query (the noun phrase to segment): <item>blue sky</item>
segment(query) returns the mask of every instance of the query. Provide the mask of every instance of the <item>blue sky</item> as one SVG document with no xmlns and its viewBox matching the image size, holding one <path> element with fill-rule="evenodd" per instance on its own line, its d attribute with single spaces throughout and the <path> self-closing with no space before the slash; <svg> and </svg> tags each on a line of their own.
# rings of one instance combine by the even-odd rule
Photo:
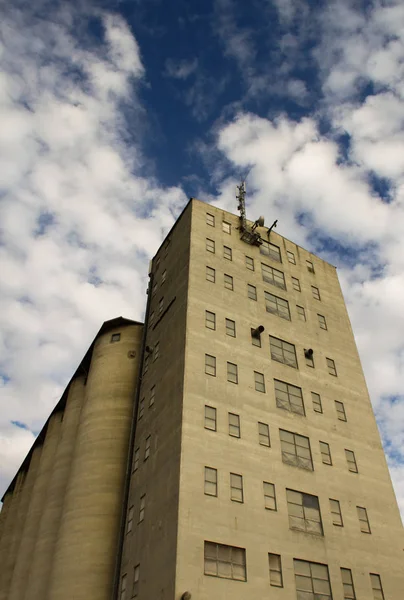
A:
<svg viewBox="0 0 404 600">
<path fill-rule="evenodd" d="M 204 0 L 163 2 L 158 0 L 59 2 L 16 0 L 4 7 L 0 27 L 0 163 L 0 476 L 0 491 L 4 491 L 103 320 L 119 315 L 140 319 L 144 305 L 148 262 L 190 195 L 235 212 L 235 185 L 248 170 L 248 209 L 250 216 L 265 214 L 268 221 L 279 219 L 277 231 L 337 265 L 401 509 L 404 503 L 404 226 L 404 5 L 399 0 L 318 2 L 305 0 Z"/>
</svg>

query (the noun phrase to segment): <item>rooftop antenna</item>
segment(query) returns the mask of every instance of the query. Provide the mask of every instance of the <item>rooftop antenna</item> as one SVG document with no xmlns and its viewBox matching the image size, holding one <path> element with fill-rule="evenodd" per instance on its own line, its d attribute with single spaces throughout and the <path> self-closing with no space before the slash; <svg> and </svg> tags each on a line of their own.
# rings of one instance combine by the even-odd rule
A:
<svg viewBox="0 0 404 600">
<path fill-rule="evenodd" d="M 238 202 L 238 209 L 240 213 L 240 225 L 239 229 L 241 233 L 240 239 L 252 245 L 262 245 L 262 240 L 260 235 L 255 228 L 264 226 L 264 217 L 261 216 L 256 220 L 251 228 L 247 225 L 245 200 L 246 194 L 246 179 L 252 167 L 250 167 L 246 173 L 245 177 L 241 180 L 240 184 L 236 186 L 236 198 Z"/>
</svg>

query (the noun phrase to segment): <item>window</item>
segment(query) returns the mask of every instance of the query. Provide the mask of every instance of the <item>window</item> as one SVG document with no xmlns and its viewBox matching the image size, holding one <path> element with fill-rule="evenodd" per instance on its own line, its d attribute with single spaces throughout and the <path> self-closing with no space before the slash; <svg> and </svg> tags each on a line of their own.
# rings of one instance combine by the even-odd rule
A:
<svg viewBox="0 0 404 600">
<path fill-rule="evenodd" d="M 164 298 L 162 297 L 159 301 L 158 312 L 159 317 L 162 313 L 163 312 Z"/>
<path fill-rule="evenodd" d="M 296 307 L 297 309 L 298 318 L 303 321 L 305 322 L 306 320 L 305 309 L 302 307 L 297 305 Z"/>
<path fill-rule="evenodd" d="M 262 373 L 256 372 L 254 371 L 255 386 L 255 390 L 261 392 L 265 393 L 265 381 L 264 376 Z"/>
<path fill-rule="evenodd" d="M 215 241 L 211 239 L 207 238 L 206 239 L 206 249 L 208 252 L 215 253 Z"/>
<path fill-rule="evenodd" d="M 233 277 L 227 274 L 224 274 L 224 287 L 232 291 L 234 290 L 233 279 Z"/>
<path fill-rule="evenodd" d="M 214 228 L 215 224 L 215 219 L 214 215 L 210 214 L 211 213 L 206 213 L 206 221 L 207 225 L 213 226 Z"/>
<path fill-rule="evenodd" d="M 323 412 L 322 407 L 321 398 L 319 394 L 314 392 L 311 392 L 313 406 L 313 410 L 316 412 L 321 413 Z"/>
<path fill-rule="evenodd" d="M 332 600 L 332 595 L 329 577 L 328 566 L 323 564 L 294 559 L 294 567 L 297 596 L 299 600 Z"/>
<path fill-rule="evenodd" d="M 144 413 L 145 398 L 142 398 L 139 403 L 139 413 L 138 420 L 139 420 L 143 417 Z"/>
<path fill-rule="evenodd" d="M 152 291 L 152 295 L 153 297 L 156 293 L 157 289 L 157 283 L 156 281 L 153 285 Z"/>
<path fill-rule="evenodd" d="M 257 299 L 257 294 L 256 287 L 250 284 L 247 284 L 248 296 L 248 298 L 256 301 Z"/>
<path fill-rule="evenodd" d="M 120 333 L 116 333 L 111 335 L 110 343 L 115 343 L 120 341 L 121 335 Z"/>
<path fill-rule="evenodd" d="M 246 581 L 246 562 L 245 549 L 211 542 L 205 541 L 204 546 L 204 574 L 211 576 L 242 581 Z"/>
<path fill-rule="evenodd" d="M 300 415 L 305 416 L 305 412 L 301 388 L 278 380 L 274 380 L 275 390 L 276 404 L 278 408 L 282 408 Z"/>
<path fill-rule="evenodd" d="M 143 521 L 144 520 L 145 506 L 145 494 L 141 496 L 140 500 L 139 519 L 139 523 Z"/>
<path fill-rule="evenodd" d="M 282 289 L 286 290 L 285 278 L 283 272 L 280 271 L 262 263 L 261 265 L 262 269 L 262 276 L 264 281 Z"/>
<path fill-rule="evenodd" d="M 256 346 L 261 348 L 261 335 L 259 334 L 254 334 L 255 331 L 252 327 L 251 329 L 251 333 L 252 345 Z"/>
<path fill-rule="evenodd" d="M 144 360 L 144 376 L 148 371 L 150 358 L 150 354 L 147 353 Z"/>
<path fill-rule="evenodd" d="M 233 337 L 236 337 L 236 330 L 235 321 L 234 321 L 227 318 L 225 319 L 226 329 L 226 335 Z"/>
<path fill-rule="evenodd" d="M 254 259 L 250 257 L 246 256 L 245 255 L 246 265 L 247 269 L 254 271 Z"/>
<path fill-rule="evenodd" d="M 291 277 L 292 282 L 292 286 L 295 291 L 301 292 L 300 282 L 297 278 L 293 277 Z"/>
<path fill-rule="evenodd" d="M 131 506 L 129 509 L 128 513 L 127 524 L 126 533 L 128 533 L 132 531 L 133 521 L 134 510 L 134 506 Z"/>
<path fill-rule="evenodd" d="M 217 497 L 217 469 L 211 468 L 205 466 L 204 492 L 203 494 Z"/>
<path fill-rule="evenodd" d="M 329 444 L 321 441 L 319 442 L 320 446 L 320 450 L 323 464 L 332 465 L 332 461 L 331 457 L 330 448 Z"/>
<path fill-rule="evenodd" d="M 157 258 L 155 270 L 157 272 L 159 270 L 160 264 L 161 260 L 160 262 L 160 258 L 161 257 Z"/>
<path fill-rule="evenodd" d="M 323 531 L 319 504 L 318 497 L 316 496 L 288 489 L 286 491 L 289 520 L 289 524 L 291 529 L 302 531 L 317 535 L 323 535 Z"/>
<path fill-rule="evenodd" d="M 289 263 L 296 265 L 296 263 L 295 256 L 293 252 L 287 250 L 286 252 Z"/>
<path fill-rule="evenodd" d="M 313 465 L 310 447 L 310 441 L 307 437 L 280 429 L 281 452 L 282 456 L 282 461 L 286 464 L 309 470 L 313 470 Z"/>
<path fill-rule="evenodd" d="M 223 247 L 224 253 L 224 258 L 231 261 L 232 259 L 232 249 L 229 247 L 225 246 Z"/>
<path fill-rule="evenodd" d="M 212 268 L 208 266 L 206 266 L 206 280 L 210 282 L 215 283 L 215 269 Z"/>
<path fill-rule="evenodd" d="M 321 300 L 320 295 L 319 289 L 317 287 L 313 286 L 311 286 L 312 292 L 313 297 L 318 300 Z"/>
<path fill-rule="evenodd" d="M 206 354 L 205 355 L 205 373 L 212 376 L 216 376 L 216 357 Z"/>
<path fill-rule="evenodd" d="M 277 554 L 269 553 L 268 555 L 269 563 L 269 567 L 270 585 L 277 587 L 283 587 L 283 581 L 281 563 L 281 556 Z"/>
<path fill-rule="evenodd" d="M 313 262 L 309 260 L 306 260 L 306 262 L 307 268 L 310 273 L 314 273 L 315 272 Z"/>
<path fill-rule="evenodd" d="M 230 436 L 240 438 L 240 416 L 232 413 L 228 413 L 229 421 L 229 434 Z"/>
<path fill-rule="evenodd" d="M 354 452 L 350 450 L 345 449 L 345 453 L 349 471 L 356 473 L 358 473 L 358 469 L 356 461 Z"/>
<path fill-rule="evenodd" d="M 166 280 L 166 276 L 167 272 L 166 270 L 163 270 L 161 277 L 161 285 L 163 285 L 164 284 Z"/>
<path fill-rule="evenodd" d="M 224 233 L 231 234 L 231 224 L 229 222 L 223 221 L 222 224 L 222 230 Z"/>
<path fill-rule="evenodd" d="M 341 568 L 341 576 L 343 585 L 344 595 L 344 600 L 356 600 L 356 597 L 353 582 L 352 573 L 350 569 L 345 568 Z"/>
<path fill-rule="evenodd" d="M 154 405 L 155 401 L 155 385 L 153 385 L 150 390 L 150 396 L 149 403 L 149 407 L 152 407 Z"/>
<path fill-rule="evenodd" d="M 269 425 L 265 423 L 259 422 L 258 422 L 259 444 L 265 446 L 270 447 L 270 438 Z"/>
<path fill-rule="evenodd" d="M 149 319 L 149 327 L 152 327 L 154 323 L 154 320 L 155 314 L 153 310 L 150 314 Z"/>
<path fill-rule="evenodd" d="M 120 600 L 126 600 L 126 592 L 127 580 L 127 576 L 125 573 L 122 577 L 121 581 L 120 594 Z"/>
<path fill-rule="evenodd" d="M 323 315 L 317 314 L 320 328 L 326 330 L 327 330 L 327 326 L 325 317 Z"/>
<path fill-rule="evenodd" d="M 360 527 L 361 532 L 366 533 L 371 533 L 370 525 L 369 522 L 366 508 L 361 507 L 357 506 L 357 511 Z"/>
<path fill-rule="evenodd" d="M 132 597 L 136 597 L 138 594 L 139 584 L 140 566 L 139 564 L 134 567 L 133 587 Z"/>
<path fill-rule="evenodd" d="M 216 317 L 215 313 L 209 311 L 205 311 L 205 327 L 215 331 L 216 328 Z"/>
<path fill-rule="evenodd" d="M 304 350 L 305 360 L 306 366 L 313 368 L 314 368 L 314 363 L 313 350 L 311 349 L 305 350 L 307 349 Z"/>
<path fill-rule="evenodd" d="M 342 515 L 340 506 L 340 502 L 338 500 L 330 499 L 329 499 L 333 525 L 342 527 L 343 525 Z"/>
<path fill-rule="evenodd" d="M 216 431 L 216 425 L 217 421 L 216 412 L 216 408 L 205 405 L 204 422 L 204 427 L 209 430 Z"/>
<path fill-rule="evenodd" d="M 230 382 L 237 384 L 238 382 L 238 370 L 237 365 L 229 362 L 227 362 L 227 381 Z"/>
<path fill-rule="evenodd" d="M 370 573 L 370 577 L 372 588 L 374 600 L 384 600 L 384 596 L 380 575 Z"/>
<path fill-rule="evenodd" d="M 329 374 L 337 377 L 337 373 L 335 363 L 333 359 L 327 358 L 326 359 Z"/>
<path fill-rule="evenodd" d="M 262 239 L 262 244 L 259 246 L 261 255 L 262 254 L 268 256 L 273 260 L 278 262 L 282 262 L 281 257 L 280 248 L 277 246 L 267 241 L 263 240 Z"/>
<path fill-rule="evenodd" d="M 243 503 L 243 480 L 242 475 L 230 473 L 230 496 L 232 501 Z"/>
<path fill-rule="evenodd" d="M 136 448 L 134 454 L 133 472 L 137 471 L 139 467 L 140 452 L 140 448 Z"/>
<path fill-rule="evenodd" d="M 345 410 L 343 402 L 339 401 L 335 401 L 335 405 L 338 419 L 342 421 L 347 421 Z"/>
<path fill-rule="evenodd" d="M 271 358 L 274 360 L 285 364 L 294 368 L 298 368 L 295 347 L 295 346 L 283 340 L 270 336 L 269 335 Z"/>
<path fill-rule="evenodd" d="M 159 342 L 156 342 L 154 349 L 154 351 L 153 362 L 154 362 L 158 359 L 160 354 L 159 347 Z"/>
<path fill-rule="evenodd" d="M 151 436 L 149 435 L 146 439 L 145 449 L 144 460 L 145 461 L 149 458 L 150 454 L 151 440 Z"/>
<path fill-rule="evenodd" d="M 291 320 L 290 317 L 289 305 L 288 301 L 267 292 L 264 292 L 265 298 L 266 307 L 266 311 L 277 315 L 287 320 Z"/>
<path fill-rule="evenodd" d="M 272 483 L 267 482 L 263 482 L 265 509 L 276 511 L 277 509 L 275 489 L 275 485 Z"/>
</svg>

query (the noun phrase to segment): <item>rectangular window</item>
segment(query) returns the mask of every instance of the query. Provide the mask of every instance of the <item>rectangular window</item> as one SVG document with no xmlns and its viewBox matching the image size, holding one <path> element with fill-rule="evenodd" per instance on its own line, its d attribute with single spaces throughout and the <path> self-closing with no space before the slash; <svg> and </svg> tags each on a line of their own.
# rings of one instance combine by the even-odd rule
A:
<svg viewBox="0 0 404 600">
<path fill-rule="evenodd" d="M 125 573 L 122 577 L 121 581 L 120 592 L 120 600 L 126 600 L 127 597 L 126 592 L 127 580 L 127 576 Z"/>
<path fill-rule="evenodd" d="M 313 470 L 313 465 L 309 438 L 284 430 L 280 429 L 281 452 L 282 456 L 282 461 L 286 464 L 301 468 L 308 470 Z"/>
<path fill-rule="evenodd" d="M 209 311 L 205 311 L 205 327 L 215 331 L 216 328 L 216 317 L 215 313 Z"/>
<path fill-rule="evenodd" d="M 255 329 L 251 328 L 251 333 L 252 345 L 256 346 L 261 348 L 261 334 L 257 332 L 257 329 L 253 330 Z"/>
<path fill-rule="evenodd" d="M 131 506 L 129 509 L 128 513 L 127 524 L 126 533 L 128 533 L 132 531 L 133 524 L 134 506 Z"/>
<path fill-rule="evenodd" d="M 205 466 L 204 485 L 204 494 L 217 497 L 217 469 L 211 468 Z"/>
<path fill-rule="evenodd" d="M 227 381 L 230 382 L 237 384 L 238 382 L 238 370 L 237 365 L 229 362 L 227 362 Z"/>
<path fill-rule="evenodd" d="M 321 398 L 319 394 L 314 392 L 311 392 L 313 406 L 313 410 L 316 412 L 321 413 L 323 412 L 321 400 Z"/>
<path fill-rule="evenodd" d="M 269 336 L 271 358 L 276 361 L 277 361 L 294 368 L 298 368 L 296 355 L 295 346 L 283 340 L 276 338 L 272 336 Z"/>
<path fill-rule="evenodd" d="M 140 455 L 140 448 L 136 448 L 134 453 L 133 472 L 135 472 L 137 471 L 139 467 Z"/>
<path fill-rule="evenodd" d="M 232 259 L 232 249 L 229 247 L 225 246 L 223 247 L 224 255 L 223 253 L 224 258 L 231 261 Z"/>
<path fill-rule="evenodd" d="M 206 266 L 206 280 L 210 282 L 215 283 L 215 269 L 208 266 Z"/>
<path fill-rule="evenodd" d="M 332 465 L 332 461 L 331 457 L 330 448 L 329 444 L 321 441 L 319 442 L 320 446 L 320 450 L 323 464 Z"/>
<path fill-rule="evenodd" d="M 319 323 L 319 327 L 322 329 L 327 330 L 327 326 L 325 317 L 323 315 L 317 314 Z"/>
<path fill-rule="evenodd" d="M 318 299 L 316 300 L 321 300 L 320 293 L 318 288 L 314 286 L 311 286 L 313 298 Z"/>
<path fill-rule="evenodd" d="M 155 314 L 153 310 L 150 314 L 149 319 L 149 327 L 152 327 L 154 323 L 154 320 Z"/>
<path fill-rule="evenodd" d="M 306 366 L 313 368 L 314 368 L 314 361 L 313 350 L 311 349 L 305 349 L 304 352 Z"/>
<path fill-rule="evenodd" d="M 154 349 L 153 362 L 154 362 L 158 359 L 160 354 L 159 347 L 159 342 L 156 342 Z"/>
<path fill-rule="evenodd" d="M 323 535 L 323 531 L 318 497 L 316 496 L 288 489 L 286 491 L 290 529 L 298 530 L 317 535 Z"/>
<path fill-rule="evenodd" d="M 301 388 L 278 380 L 274 380 L 276 403 L 278 408 L 281 408 L 300 415 L 305 416 L 305 412 Z"/>
<path fill-rule="evenodd" d="M 258 422 L 259 444 L 265 446 L 270 447 L 270 438 L 269 425 L 265 423 L 259 422 Z"/>
<path fill-rule="evenodd" d="M 149 458 L 150 454 L 151 442 L 151 436 L 149 435 L 146 439 L 145 449 L 144 460 L 145 461 Z"/>
<path fill-rule="evenodd" d="M 204 427 L 209 430 L 216 431 L 217 423 L 217 413 L 216 408 L 206 405 L 205 404 L 204 423 Z"/>
<path fill-rule="evenodd" d="M 327 565 L 295 559 L 294 560 L 294 566 L 296 589 L 298 598 L 303 600 L 332 600 L 332 595 L 329 576 L 328 567 Z"/>
<path fill-rule="evenodd" d="M 205 540 L 204 547 L 204 574 L 210 576 L 242 581 L 246 581 L 246 560 L 245 549 L 211 542 Z"/>
<path fill-rule="evenodd" d="M 163 285 L 165 283 L 166 279 L 167 271 L 165 270 L 163 270 L 161 277 L 161 285 Z"/>
<path fill-rule="evenodd" d="M 275 489 L 275 485 L 273 483 L 265 482 L 264 480 L 263 485 L 264 495 L 265 509 L 270 510 L 276 511 L 277 509 Z"/>
<path fill-rule="evenodd" d="M 333 525 L 343 527 L 343 522 L 341 510 L 340 506 L 340 502 L 338 500 L 330 499 L 329 499 Z"/>
<path fill-rule="evenodd" d="M 277 554 L 269 553 L 268 555 L 269 565 L 269 569 L 270 585 L 277 587 L 283 587 L 283 582 L 281 562 L 281 556 Z"/>
<path fill-rule="evenodd" d="M 224 274 L 224 287 L 232 291 L 234 290 L 233 277 L 227 274 Z"/>
<path fill-rule="evenodd" d="M 145 375 L 148 371 L 150 359 L 150 354 L 147 353 L 144 359 L 144 369 L 143 374 Z"/>
<path fill-rule="evenodd" d="M 143 521 L 144 520 L 145 506 L 145 494 L 140 497 L 139 520 L 139 523 Z"/>
<path fill-rule="evenodd" d="M 349 471 L 356 473 L 358 473 L 358 469 L 354 452 L 350 450 L 345 449 L 345 453 Z"/>
<path fill-rule="evenodd" d="M 138 420 L 140 420 L 143 416 L 144 414 L 145 398 L 142 398 L 139 403 L 139 407 Z"/>
<path fill-rule="evenodd" d="M 254 271 L 255 267 L 254 266 L 254 259 L 250 257 L 246 256 L 245 255 L 246 265 L 247 269 Z"/>
<path fill-rule="evenodd" d="M 262 239 L 262 244 L 259 246 L 261 255 L 262 254 L 268 256 L 273 260 L 277 262 L 282 262 L 280 248 L 277 246 L 267 241 L 263 240 Z"/>
<path fill-rule="evenodd" d="M 248 298 L 256 301 L 257 299 L 257 294 L 256 287 L 250 284 L 247 284 L 248 296 Z"/>
<path fill-rule="evenodd" d="M 150 390 L 149 407 L 151 407 L 154 405 L 155 401 L 155 385 L 153 385 Z"/>
<path fill-rule="evenodd" d="M 356 598 L 351 570 L 346 568 L 341 568 L 341 576 L 343 585 L 344 595 L 344 600 L 356 600 Z"/>
<path fill-rule="evenodd" d="M 120 341 L 121 335 L 120 333 L 116 333 L 111 335 L 110 343 L 115 343 Z"/>
<path fill-rule="evenodd" d="M 136 597 L 138 596 L 139 588 L 140 565 L 139 566 L 139 564 L 134 567 L 133 587 L 132 597 Z"/>
<path fill-rule="evenodd" d="M 265 393 L 265 381 L 264 376 L 262 373 L 256 372 L 254 370 L 255 390 L 257 391 Z"/>
<path fill-rule="evenodd" d="M 285 278 L 283 272 L 280 271 L 262 263 L 261 265 L 262 269 L 262 276 L 264 281 L 282 289 L 286 290 Z"/>
<path fill-rule="evenodd" d="M 305 322 L 306 321 L 305 308 L 297 305 L 296 307 L 298 316 L 299 319 Z"/>
<path fill-rule="evenodd" d="M 296 265 L 296 262 L 294 253 L 288 250 L 286 252 L 289 263 Z"/>
<path fill-rule="evenodd" d="M 222 230 L 224 233 L 231 234 L 231 223 L 224 221 L 222 223 Z"/>
<path fill-rule="evenodd" d="M 366 508 L 357 506 L 357 511 L 360 527 L 361 532 L 370 534 L 371 532 L 369 521 Z"/>
<path fill-rule="evenodd" d="M 310 273 L 314 273 L 315 272 L 313 262 L 309 260 L 306 260 L 306 262 L 307 268 Z"/>
<path fill-rule="evenodd" d="M 215 219 L 214 215 L 210 214 L 211 213 L 206 213 L 206 221 L 207 225 L 213 226 L 214 228 L 215 224 Z"/>
<path fill-rule="evenodd" d="M 216 357 L 206 354 L 205 355 L 205 373 L 212 376 L 216 376 Z"/>
<path fill-rule="evenodd" d="M 240 416 L 232 413 L 228 413 L 229 421 L 229 434 L 230 436 L 240 438 Z"/>
<path fill-rule="evenodd" d="M 326 359 L 329 374 L 337 377 L 337 373 L 335 363 L 333 359 L 327 358 Z"/>
<path fill-rule="evenodd" d="M 153 285 L 152 292 L 152 296 L 155 296 L 157 289 L 157 283 L 156 281 Z"/>
<path fill-rule="evenodd" d="M 211 239 L 207 238 L 206 239 L 206 250 L 212 253 L 215 253 L 215 241 Z"/>
<path fill-rule="evenodd" d="M 235 321 L 227 318 L 225 319 L 226 331 L 226 335 L 233 337 L 236 337 L 236 330 Z"/>
<path fill-rule="evenodd" d="M 162 314 L 163 310 L 164 303 L 164 299 L 163 297 L 159 300 L 158 311 L 158 315 L 160 316 Z"/>
<path fill-rule="evenodd" d="M 293 277 L 291 277 L 292 282 L 292 286 L 295 291 L 301 292 L 300 282 L 297 278 Z"/>
<path fill-rule="evenodd" d="M 370 578 L 372 587 L 373 595 L 374 600 L 383 600 L 385 599 L 383 591 L 382 586 L 380 575 L 376 574 L 370 573 Z"/>
<path fill-rule="evenodd" d="M 268 292 L 264 292 L 265 298 L 266 307 L 266 311 L 277 315 L 286 320 L 291 320 L 290 315 L 289 305 L 288 301 L 274 295 Z"/>
<path fill-rule="evenodd" d="M 242 475 L 230 473 L 230 496 L 232 501 L 243 503 L 243 480 Z"/>
<path fill-rule="evenodd" d="M 347 421 L 345 410 L 343 402 L 339 401 L 335 401 L 335 405 L 338 419 L 342 421 Z"/>
</svg>

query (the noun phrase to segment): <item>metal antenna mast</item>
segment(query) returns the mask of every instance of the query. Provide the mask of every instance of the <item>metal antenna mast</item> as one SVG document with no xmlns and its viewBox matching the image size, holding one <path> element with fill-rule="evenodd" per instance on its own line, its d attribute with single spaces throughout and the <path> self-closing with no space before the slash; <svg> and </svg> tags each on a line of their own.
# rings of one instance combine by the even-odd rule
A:
<svg viewBox="0 0 404 600">
<path fill-rule="evenodd" d="M 262 227 L 264 224 L 264 218 L 260 217 L 250 229 L 247 224 L 245 199 L 246 195 L 246 179 L 251 169 L 251 166 L 239 185 L 236 186 L 237 189 L 236 198 L 238 202 L 238 209 L 240 213 L 240 225 L 239 229 L 241 233 L 241 239 L 247 243 L 254 245 L 262 245 L 262 240 L 260 234 L 255 231 L 258 226 Z"/>
</svg>

